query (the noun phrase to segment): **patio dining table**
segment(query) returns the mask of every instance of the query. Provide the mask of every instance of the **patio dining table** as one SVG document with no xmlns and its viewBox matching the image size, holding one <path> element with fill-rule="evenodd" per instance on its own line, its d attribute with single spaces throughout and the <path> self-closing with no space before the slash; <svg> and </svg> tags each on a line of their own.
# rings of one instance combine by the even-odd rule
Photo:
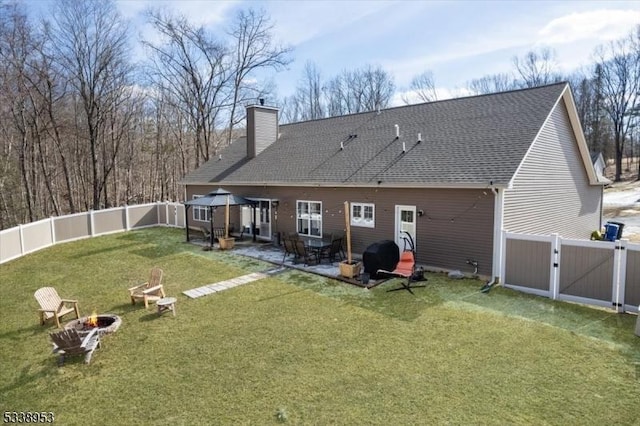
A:
<svg viewBox="0 0 640 426">
<path fill-rule="evenodd" d="M 316 257 L 319 264 L 320 258 L 320 253 L 327 249 L 331 246 L 331 242 L 320 238 L 306 237 L 299 237 L 299 239 L 303 241 L 308 250 L 312 252 Z"/>
<path fill-rule="evenodd" d="M 312 250 L 320 250 L 328 248 L 331 244 L 331 242 L 319 238 L 307 237 L 298 237 L 304 242 L 307 247 L 308 248 Z"/>
</svg>

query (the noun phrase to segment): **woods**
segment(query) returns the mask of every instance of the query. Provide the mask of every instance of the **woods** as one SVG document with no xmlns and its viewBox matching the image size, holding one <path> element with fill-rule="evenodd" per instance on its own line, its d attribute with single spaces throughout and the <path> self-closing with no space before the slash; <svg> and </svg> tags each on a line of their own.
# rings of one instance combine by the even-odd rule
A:
<svg viewBox="0 0 640 426">
<path fill-rule="evenodd" d="M 114 1 L 55 0 L 45 20 L 38 21 L 29 16 L 24 4 L 0 1 L 0 230 L 53 215 L 161 200 L 180 200 L 183 196 L 180 178 L 215 156 L 242 131 L 246 105 L 262 98 L 279 107 L 282 123 L 369 111 L 404 103 L 438 101 L 438 82 L 429 68 L 417 73 L 407 87 L 398 87 L 393 76 L 378 65 L 366 64 L 343 70 L 334 76 L 324 75 L 320 65 L 307 61 L 294 93 L 280 98 L 271 77 L 294 61 L 293 49 L 274 40 L 275 24 L 264 11 L 248 9 L 237 12 L 215 32 L 166 9 L 148 10 L 146 16 L 153 33 L 138 41 L 135 30 L 119 12 Z M 455 92 L 460 96 L 530 87 L 560 81 L 569 81 L 589 148 L 616 162 L 616 180 L 625 168 L 623 158 L 640 156 L 640 25 L 627 36 L 596 49 L 591 67 L 563 76 L 556 63 L 555 53 L 549 49 L 533 50 L 512 60 L 512 72 L 477 77 Z"/>
</svg>

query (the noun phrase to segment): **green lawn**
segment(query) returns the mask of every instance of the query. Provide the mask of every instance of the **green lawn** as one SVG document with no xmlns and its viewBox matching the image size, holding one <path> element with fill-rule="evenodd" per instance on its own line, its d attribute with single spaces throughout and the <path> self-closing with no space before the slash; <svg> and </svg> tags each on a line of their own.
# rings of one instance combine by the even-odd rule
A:
<svg viewBox="0 0 640 426">
<path fill-rule="evenodd" d="M 0 266 L 0 405 L 3 411 L 52 411 L 58 424 L 258 424 L 370 424 L 393 425 L 420 424 L 637 424 L 640 413 L 640 339 L 633 334 L 636 317 L 538 298 L 498 288 L 487 294 L 477 292 L 483 283 L 471 280 L 449 281 L 444 275 L 430 275 L 427 288 L 415 290 L 416 297 L 406 292 L 385 292 L 394 282 L 368 290 L 294 270 L 193 301 L 181 294 L 185 290 L 274 266 L 228 253 L 202 251 L 183 242 L 184 234 L 178 230 L 155 228 L 59 245 Z M 112 312 L 121 316 L 124 322 L 116 334 L 106 336 L 87 367 L 78 359 L 58 368 L 47 336 L 54 326 L 39 326 L 34 290 L 47 284 L 55 287 L 62 297 L 79 298 L 81 314 Z M 166 293 L 178 297 L 177 317 L 130 305 L 126 287 L 143 281 L 154 264 L 163 268 Z"/>
</svg>

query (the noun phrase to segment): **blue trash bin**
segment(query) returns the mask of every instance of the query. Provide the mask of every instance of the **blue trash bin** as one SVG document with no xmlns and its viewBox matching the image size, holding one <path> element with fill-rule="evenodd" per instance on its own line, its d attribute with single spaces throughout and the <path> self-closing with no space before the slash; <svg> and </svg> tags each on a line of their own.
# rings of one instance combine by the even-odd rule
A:
<svg viewBox="0 0 640 426">
<path fill-rule="evenodd" d="M 617 239 L 619 230 L 619 225 L 612 223 L 607 222 L 604 226 L 605 228 L 605 232 L 603 238 L 604 240 L 609 241 L 614 241 Z"/>
<path fill-rule="evenodd" d="M 622 239 L 623 229 L 625 225 L 624 223 L 613 221 L 607 221 L 608 224 L 613 224 L 618 226 L 618 230 L 617 232 L 616 239 L 618 240 Z"/>
</svg>

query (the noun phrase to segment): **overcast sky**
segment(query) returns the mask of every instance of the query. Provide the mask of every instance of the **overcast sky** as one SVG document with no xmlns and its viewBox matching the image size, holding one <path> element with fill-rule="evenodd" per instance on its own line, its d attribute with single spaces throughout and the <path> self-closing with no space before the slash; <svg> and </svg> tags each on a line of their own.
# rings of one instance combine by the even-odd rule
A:
<svg viewBox="0 0 640 426">
<path fill-rule="evenodd" d="M 307 61 L 315 61 L 325 79 L 332 77 L 344 69 L 354 69 L 368 64 L 379 65 L 394 76 L 398 92 L 407 87 L 412 77 L 425 70 L 432 70 L 440 97 L 461 89 L 472 79 L 488 74 L 513 71 L 512 58 L 533 49 L 547 47 L 555 49 L 560 72 L 569 72 L 590 63 L 595 46 L 626 35 L 635 25 L 640 24 L 640 1 L 324 1 L 174 1 L 122 0 L 116 2 L 122 14 L 131 20 L 138 34 L 149 34 L 143 24 L 143 12 L 149 5 L 161 5 L 176 10 L 193 22 L 207 26 L 214 30 L 222 28 L 239 8 L 263 8 L 274 21 L 276 39 L 294 48 L 293 55 L 294 61 L 287 70 L 273 76 L 280 97 L 292 94 Z"/>
</svg>

